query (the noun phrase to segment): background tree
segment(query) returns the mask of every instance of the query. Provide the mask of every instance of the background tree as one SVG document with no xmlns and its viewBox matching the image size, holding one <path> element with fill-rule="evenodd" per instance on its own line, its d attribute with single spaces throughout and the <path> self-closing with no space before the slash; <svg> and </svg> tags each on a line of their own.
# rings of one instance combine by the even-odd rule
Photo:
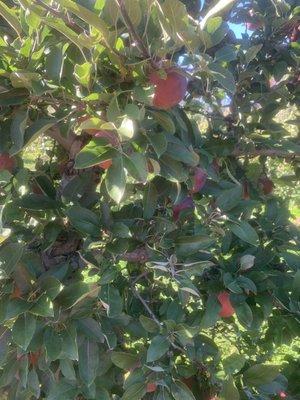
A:
<svg viewBox="0 0 300 400">
<path fill-rule="evenodd" d="M 276 365 L 276 349 L 283 344 L 290 345 L 299 333 L 300 299 L 300 274 L 299 233 L 291 222 L 289 198 L 296 195 L 300 150 L 295 109 L 299 98 L 299 7 L 294 0 L 223 1 L 199 3 L 193 0 L 6 0 L 0 2 L 0 182 L 1 186 L 0 309 L 0 386 L 5 399 L 191 400 L 195 399 L 260 400 L 284 398 L 299 399 L 298 360 L 293 358 L 288 366 Z M 247 29 L 239 39 L 230 28 L 232 23 Z M 272 179 L 284 164 L 289 177 Z M 282 121 L 288 107 L 292 120 Z"/>
</svg>

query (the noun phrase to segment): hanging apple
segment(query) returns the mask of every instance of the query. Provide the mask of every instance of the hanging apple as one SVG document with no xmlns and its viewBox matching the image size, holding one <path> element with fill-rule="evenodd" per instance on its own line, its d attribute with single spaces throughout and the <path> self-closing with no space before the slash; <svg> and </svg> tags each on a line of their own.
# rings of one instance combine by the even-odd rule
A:
<svg viewBox="0 0 300 400">
<path fill-rule="evenodd" d="M 10 157 L 8 153 L 1 153 L 0 156 L 0 171 L 4 170 L 8 170 L 11 173 L 15 166 L 15 162 L 14 158 Z"/>
<path fill-rule="evenodd" d="M 223 291 L 218 294 L 218 301 L 219 301 L 221 305 L 221 309 L 219 313 L 219 316 L 223 318 L 227 318 L 232 316 L 235 312 L 235 311 L 230 301 L 230 297 L 228 292 L 227 291 Z"/>
<path fill-rule="evenodd" d="M 192 193 L 198 193 L 205 185 L 207 178 L 207 174 L 205 170 L 199 167 L 196 167 L 194 171 L 193 184 Z"/>
<path fill-rule="evenodd" d="M 182 101 L 185 95 L 187 90 L 187 86 L 188 82 L 185 76 L 177 69 L 169 68 L 164 71 L 166 75 L 164 78 L 160 76 L 157 71 L 153 71 L 150 75 L 149 80 L 155 87 L 153 101 L 153 106 L 158 108 L 167 110 L 177 105 L 181 101 Z"/>
</svg>

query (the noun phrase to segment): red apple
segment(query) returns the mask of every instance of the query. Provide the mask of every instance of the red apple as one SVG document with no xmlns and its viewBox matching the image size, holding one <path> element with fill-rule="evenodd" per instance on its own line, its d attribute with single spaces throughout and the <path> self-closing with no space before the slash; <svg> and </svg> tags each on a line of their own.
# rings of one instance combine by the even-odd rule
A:
<svg viewBox="0 0 300 400">
<path fill-rule="evenodd" d="M 192 193 L 198 193 L 205 185 L 207 178 L 207 174 L 205 170 L 199 167 L 196 167 L 194 171 L 194 179 L 193 177 L 194 182 L 192 190 Z"/>
<path fill-rule="evenodd" d="M 149 382 L 148 384 L 147 382 L 146 391 L 147 393 L 151 393 L 155 392 L 157 388 L 157 384 L 154 382 Z"/>
<path fill-rule="evenodd" d="M 221 309 L 219 313 L 219 316 L 225 318 L 231 317 L 235 312 L 235 311 L 230 301 L 229 293 L 227 291 L 223 291 L 218 294 L 218 301 L 219 301 L 221 305 Z"/>
<path fill-rule="evenodd" d="M 278 396 L 282 399 L 283 399 L 287 398 L 287 394 L 283 391 L 279 391 L 281 392 L 278 392 Z"/>
<path fill-rule="evenodd" d="M 14 158 L 10 157 L 8 153 L 1 153 L 0 156 L 0 171 L 5 170 L 9 170 L 7 171 L 12 172 L 15 166 L 15 162 Z"/>
<path fill-rule="evenodd" d="M 150 75 L 149 79 L 151 83 L 155 86 L 153 102 L 153 106 L 158 108 L 167 110 L 178 104 L 184 97 L 187 90 L 187 86 L 188 82 L 185 76 L 182 75 L 179 70 L 171 68 L 165 70 L 166 75 L 165 79 L 159 76 L 157 72 L 153 71 Z"/>
<path fill-rule="evenodd" d="M 275 186 L 272 180 L 266 176 L 259 178 L 259 185 L 265 195 L 268 195 L 272 193 Z"/>
<path fill-rule="evenodd" d="M 179 218 L 179 216 L 181 211 L 194 208 L 194 203 L 192 198 L 188 196 L 180 203 L 174 206 L 173 207 L 173 218 L 176 222 Z"/>
</svg>

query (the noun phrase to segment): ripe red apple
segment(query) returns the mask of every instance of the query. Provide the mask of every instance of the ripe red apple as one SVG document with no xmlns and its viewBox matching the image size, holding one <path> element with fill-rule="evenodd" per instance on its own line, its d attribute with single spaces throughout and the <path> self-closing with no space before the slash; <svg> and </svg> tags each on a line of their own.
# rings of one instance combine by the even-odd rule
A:
<svg viewBox="0 0 300 400">
<path fill-rule="evenodd" d="M 154 96 L 153 101 L 153 106 L 158 108 L 167 110 L 178 104 L 184 97 L 187 90 L 187 86 L 188 82 L 185 76 L 182 75 L 179 70 L 173 68 L 169 68 L 165 70 L 166 75 L 165 79 L 159 76 L 159 74 L 155 71 L 152 72 L 149 77 L 150 82 L 155 86 Z"/>
<path fill-rule="evenodd" d="M 196 167 L 194 171 L 194 175 L 193 180 L 194 182 L 192 190 L 192 193 L 198 193 L 205 185 L 207 178 L 207 174 L 205 170 L 199 167 Z"/>
<path fill-rule="evenodd" d="M 262 176 L 264 177 L 259 178 L 259 185 L 261 189 L 265 195 L 268 195 L 272 193 L 275 186 L 272 180 L 266 176 Z"/>
<path fill-rule="evenodd" d="M 223 291 L 218 294 L 218 301 L 219 301 L 221 305 L 221 309 L 219 313 L 219 316 L 225 318 L 231 317 L 235 312 L 235 311 L 230 301 L 229 293 L 227 291 Z"/>
<path fill-rule="evenodd" d="M 194 203 L 192 198 L 188 196 L 180 203 L 174 206 L 173 207 L 173 218 L 176 222 L 179 218 L 179 216 L 181 211 L 194 208 Z"/>
<path fill-rule="evenodd" d="M 149 382 L 148 384 L 147 382 L 146 391 L 147 393 L 151 393 L 155 392 L 157 388 L 157 384 L 154 382 Z"/>
<path fill-rule="evenodd" d="M 15 166 L 15 162 L 14 158 L 10 157 L 8 153 L 1 153 L 0 156 L 0 171 L 5 170 L 9 170 L 7 171 L 12 172 Z"/>
<path fill-rule="evenodd" d="M 281 392 L 278 392 L 278 396 L 282 399 L 283 399 L 287 398 L 287 394 L 283 391 L 279 391 Z"/>
</svg>

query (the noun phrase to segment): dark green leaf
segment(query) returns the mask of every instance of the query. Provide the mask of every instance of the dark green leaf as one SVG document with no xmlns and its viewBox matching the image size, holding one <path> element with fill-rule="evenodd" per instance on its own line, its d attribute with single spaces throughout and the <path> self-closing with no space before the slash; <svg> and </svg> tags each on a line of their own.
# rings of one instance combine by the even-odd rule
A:
<svg viewBox="0 0 300 400">
<path fill-rule="evenodd" d="M 101 229 L 100 220 L 98 216 L 92 211 L 82 207 L 78 206 L 73 206 L 67 210 L 66 214 L 69 218 L 71 223 L 76 229 L 84 234 L 88 234 L 96 237 L 100 236 Z"/>
<path fill-rule="evenodd" d="M 32 339 L 36 329 L 36 321 L 35 317 L 28 313 L 23 313 L 25 314 L 20 315 L 14 324 L 12 332 L 14 342 L 18 344 L 23 350 L 26 350 L 28 346 Z"/>
<path fill-rule="evenodd" d="M 276 366 L 272 365 L 260 364 L 256 364 L 251 367 L 245 371 L 243 375 L 243 379 L 246 385 L 256 387 L 267 384 L 271 382 L 276 378 L 279 373 L 279 368 Z"/>
<path fill-rule="evenodd" d="M 232 224 L 229 226 L 231 231 L 242 240 L 254 246 L 257 246 L 258 244 L 259 239 L 257 234 L 255 230 L 248 222 L 244 221 L 241 221 L 237 224 Z"/>
<path fill-rule="evenodd" d="M 87 386 L 91 385 L 95 379 L 97 374 L 97 370 L 99 363 L 99 349 L 97 344 L 93 341 L 89 339 L 85 339 L 83 343 L 79 349 L 79 373 L 80 377 Z"/>
<path fill-rule="evenodd" d="M 152 340 L 148 349 L 147 354 L 147 363 L 152 362 L 157 360 L 161 358 L 169 349 L 170 343 L 167 337 L 160 335 L 156 335 Z"/>
<path fill-rule="evenodd" d="M 111 355 L 111 359 L 114 364 L 120 368 L 125 370 L 129 370 L 136 366 L 139 360 L 137 356 L 133 354 L 124 352 L 113 352 Z"/>
<path fill-rule="evenodd" d="M 125 191 L 126 182 L 126 178 L 122 155 L 118 154 L 113 158 L 112 165 L 107 172 L 105 181 L 107 190 L 110 196 L 116 203 L 120 203 L 120 202 L 124 195 Z"/>
</svg>

